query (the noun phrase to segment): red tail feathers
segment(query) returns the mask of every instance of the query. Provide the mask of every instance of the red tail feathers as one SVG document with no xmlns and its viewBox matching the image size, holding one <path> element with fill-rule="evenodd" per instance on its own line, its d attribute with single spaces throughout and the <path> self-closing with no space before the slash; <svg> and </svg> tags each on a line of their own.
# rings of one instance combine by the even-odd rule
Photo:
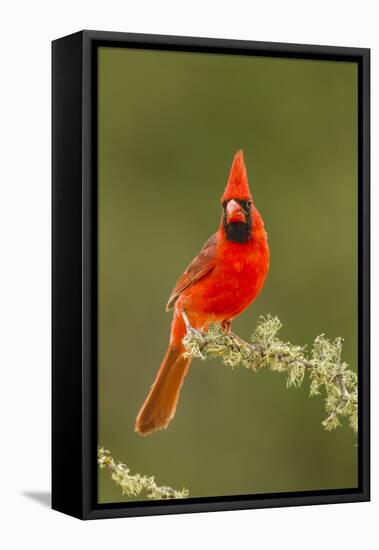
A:
<svg viewBox="0 0 379 550">
<path fill-rule="evenodd" d="M 172 329 L 171 342 L 149 393 L 136 419 L 135 430 L 141 434 L 146 435 L 156 430 L 166 428 L 173 417 L 174 417 L 181 387 L 192 360 L 183 358 L 184 347 L 181 343 L 181 339 L 183 335 L 183 323 L 180 318 L 174 317 Z"/>
</svg>

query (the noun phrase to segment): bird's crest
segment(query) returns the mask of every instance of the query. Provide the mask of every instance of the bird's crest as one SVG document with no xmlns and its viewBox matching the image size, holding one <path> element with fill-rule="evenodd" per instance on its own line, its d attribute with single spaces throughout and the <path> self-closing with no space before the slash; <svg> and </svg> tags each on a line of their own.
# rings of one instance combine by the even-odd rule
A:
<svg viewBox="0 0 379 550">
<path fill-rule="evenodd" d="M 247 174 L 243 156 L 243 151 L 241 150 L 235 154 L 232 165 L 227 184 L 222 198 L 222 202 L 227 201 L 231 199 L 252 200 L 248 182 Z"/>
</svg>

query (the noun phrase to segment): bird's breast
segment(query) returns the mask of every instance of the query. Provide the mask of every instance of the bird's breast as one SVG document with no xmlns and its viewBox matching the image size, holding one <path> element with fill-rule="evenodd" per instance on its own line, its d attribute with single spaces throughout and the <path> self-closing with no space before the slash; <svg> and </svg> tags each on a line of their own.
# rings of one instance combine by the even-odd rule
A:
<svg viewBox="0 0 379 550">
<path fill-rule="evenodd" d="M 268 250 L 263 247 L 255 247 L 247 245 L 227 246 L 218 256 L 214 269 L 206 276 L 184 292 L 178 305 L 202 319 L 206 319 L 213 322 L 234 318 L 250 305 L 257 295 L 262 287 L 268 270 Z"/>
</svg>

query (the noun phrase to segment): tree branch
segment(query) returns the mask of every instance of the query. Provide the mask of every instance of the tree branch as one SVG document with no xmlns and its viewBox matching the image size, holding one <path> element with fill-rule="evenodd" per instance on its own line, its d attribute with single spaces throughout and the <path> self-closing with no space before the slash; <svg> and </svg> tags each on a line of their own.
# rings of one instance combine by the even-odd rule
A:
<svg viewBox="0 0 379 550">
<path fill-rule="evenodd" d="M 287 374 L 287 387 L 300 387 L 307 372 L 310 382 L 310 396 L 319 395 L 322 389 L 325 395 L 325 409 L 328 415 L 322 423 L 326 430 L 331 430 L 341 425 L 340 417 L 346 417 L 351 428 L 356 432 L 358 428 L 358 402 L 357 375 L 348 369 L 348 365 L 341 361 L 343 339 L 337 338 L 331 342 L 323 334 L 316 338 L 308 356 L 305 348 L 281 341 L 277 335 L 282 325 L 277 317 L 268 316 L 261 319 L 249 343 L 232 333 L 223 331 L 220 325 L 213 325 L 204 333 L 192 328 L 189 323 L 187 315 L 182 313 L 188 331 L 183 340 L 187 357 L 199 358 L 203 360 L 214 357 L 220 358 L 225 365 L 232 368 L 243 366 L 256 372 L 263 367 Z"/>
<path fill-rule="evenodd" d="M 132 475 L 126 465 L 121 463 L 116 463 L 112 457 L 109 451 L 102 448 L 98 448 L 98 464 L 101 469 L 106 469 L 110 472 L 112 480 L 122 489 L 122 494 L 131 497 L 139 496 L 143 491 L 147 491 L 147 498 L 155 500 L 168 499 L 180 499 L 188 497 L 189 493 L 185 488 L 179 491 L 166 486 L 158 486 L 155 481 L 154 477 L 141 476 L 140 474 Z"/>
</svg>

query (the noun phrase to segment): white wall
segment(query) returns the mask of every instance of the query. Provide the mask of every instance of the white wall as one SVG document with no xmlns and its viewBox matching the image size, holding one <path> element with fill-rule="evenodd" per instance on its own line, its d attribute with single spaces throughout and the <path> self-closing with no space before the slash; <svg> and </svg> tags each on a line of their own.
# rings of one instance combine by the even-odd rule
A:
<svg viewBox="0 0 379 550">
<path fill-rule="evenodd" d="M 114 520 L 83 523 L 50 510 L 25 494 L 29 492 L 45 493 L 49 490 L 50 474 L 50 40 L 83 28 L 170 34 L 368 47 L 372 48 L 372 98 L 378 94 L 378 32 L 374 1 L 334 1 L 274 0 L 185 1 L 71 0 L 59 1 L 24 1 L 3 4 L 1 17 L 0 112 L 1 151 L 0 172 L 1 197 L 0 201 L 1 247 L 0 291 L 1 331 L 1 386 L 0 408 L 1 438 L 0 496 L 1 518 L 0 541 L 7 538 L 4 548 L 92 548 L 146 547 L 163 548 L 250 547 L 308 549 L 342 547 L 346 550 L 378 540 L 378 439 L 374 433 L 373 503 L 344 505 Z M 378 137 L 378 115 L 375 102 L 373 106 L 373 211 L 376 211 L 378 194 L 376 188 Z M 375 357 L 378 314 L 373 310 L 373 352 Z M 374 429 L 378 410 L 377 386 L 373 386 Z M 379 223 L 373 219 L 373 240 L 375 244 Z M 376 284 L 373 288 L 374 305 L 378 305 Z M 375 275 L 378 259 L 374 252 L 373 269 Z M 374 384 L 377 379 L 373 363 Z"/>
</svg>

